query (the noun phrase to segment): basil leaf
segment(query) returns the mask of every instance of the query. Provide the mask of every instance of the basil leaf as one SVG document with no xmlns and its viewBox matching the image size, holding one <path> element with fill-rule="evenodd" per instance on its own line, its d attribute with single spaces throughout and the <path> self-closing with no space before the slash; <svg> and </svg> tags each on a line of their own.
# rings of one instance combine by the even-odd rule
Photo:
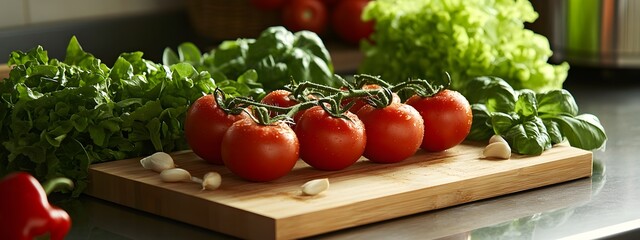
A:
<svg viewBox="0 0 640 240">
<path fill-rule="evenodd" d="M 552 144 L 555 144 L 560 143 L 564 140 L 564 136 L 563 136 L 558 123 L 547 119 L 543 119 L 543 124 L 544 124 L 546 128 Z"/>
<path fill-rule="evenodd" d="M 518 100 L 516 102 L 514 110 L 518 115 L 522 117 L 537 116 L 538 114 L 536 96 L 535 92 L 528 90 L 519 90 Z"/>
<path fill-rule="evenodd" d="M 278 60 L 293 48 L 294 39 L 294 35 L 283 27 L 279 26 L 275 27 L 266 28 L 255 41 L 249 47 L 247 53 L 247 62 L 251 67 L 251 63 L 261 62 L 259 61 L 269 56 L 276 57 Z"/>
<path fill-rule="evenodd" d="M 256 63 L 255 69 L 260 77 L 260 81 L 263 85 L 266 91 L 271 91 L 276 89 L 287 84 L 292 76 L 297 78 L 305 76 L 301 74 L 302 70 L 293 72 L 290 71 L 289 65 L 294 65 L 290 63 L 281 62 L 274 57 L 270 55 L 263 59 L 257 64 Z M 301 66 L 296 66 L 292 67 L 297 69 Z"/>
<path fill-rule="evenodd" d="M 493 129 L 491 125 L 491 118 L 487 109 L 484 104 L 471 104 L 472 114 L 472 119 L 473 119 L 470 132 L 467 136 L 467 139 L 476 141 L 480 141 L 485 140 L 490 138 L 494 133 Z"/>
<path fill-rule="evenodd" d="M 521 123 L 515 125 L 503 134 L 502 134 L 507 142 L 512 146 L 512 151 L 520 154 L 533 155 L 539 155 L 545 150 L 551 148 L 551 140 L 541 119 L 537 117 L 532 117 L 526 119 Z"/>
<path fill-rule="evenodd" d="M 202 70 L 206 70 L 211 72 L 213 76 L 216 71 L 226 75 L 233 76 L 237 75 L 244 71 L 243 69 L 247 68 L 246 63 L 247 54 L 249 49 L 249 45 L 256 41 L 253 39 L 239 39 L 235 41 L 225 41 L 221 43 L 217 49 L 213 50 L 208 59 L 206 56 L 204 60 L 207 64 L 205 69 L 199 69 Z M 224 78 L 219 81 L 227 79 L 228 78 Z"/>
<path fill-rule="evenodd" d="M 519 123 L 519 116 L 515 114 L 509 114 L 500 112 L 496 112 L 491 114 L 491 123 L 493 127 L 494 132 L 499 135 L 503 135 L 511 129 L 511 128 Z"/>
<path fill-rule="evenodd" d="M 293 46 L 294 48 L 303 49 L 308 55 L 317 57 L 322 61 L 328 63 L 328 65 L 333 72 L 333 67 L 331 63 L 331 59 L 329 51 L 326 48 L 320 37 L 316 34 L 312 32 L 308 31 L 299 31 L 294 34 L 294 41 Z"/>
<path fill-rule="evenodd" d="M 583 114 L 575 117 L 564 115 L 556 116 L 550 119 L 557 123 L 564 137 L 566 137 L 571 146 L 589 150 L 603 148 L 607 138 L 603 127 L 596 116 L 589 114 Z"/>
<path fill-rule="evenodd" d="M 496 77 L 477 77 L 468 82 L 469 86 L 460 92 L 467 98 L 470 103 L 482 103 L 486 105 L 487 109 L 491 112 L 508 112 L 513 111 L 517 98 L 514 89 L 505 81 Z"/>
<path fill-rule="evenodd" d="M 578 107 L 572 95 L 566 90 L 563 89 L 559 90 L 552 90 L 544 93 L 540 93 L 535 96 L 538 102 L 538 110 L 539 114 L 544 115 L 563 115 L 576 116 L 578 113 Z"/>
</svg>

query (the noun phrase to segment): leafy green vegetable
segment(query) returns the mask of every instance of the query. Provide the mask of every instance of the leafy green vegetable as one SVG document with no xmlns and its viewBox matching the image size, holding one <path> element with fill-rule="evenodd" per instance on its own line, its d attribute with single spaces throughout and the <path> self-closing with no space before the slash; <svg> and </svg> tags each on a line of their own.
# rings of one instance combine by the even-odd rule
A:
<svg viewBox="0 0 640 240">
<path fill-rule="evenodd" d="M 507 80 L 510 85 L 517 89 L 530 89 L 539 92 L 560 88 L 567 75 L 569 64 L 551 65 L 546 62 L 552 54 L 547 38 L 524 28 L 524 22 L 533 22 L 538 16 L 528 0 L 502 1 L 462 0 L 376 0 L 367 5 L 363 14 L 364 19 L 376 20 L 376 27 L 372 37 L 373 44 L 364 41 L 360 48 L 366 55 L 359 71 L 381 76 L 396 83 L 415 78 L 432 79 L 442 79 L 441 73 L 446 70 L 452 77 L 452 88 L 458 90 L 466 88 L 473 77 L 484 76 L 496 76 Z"/>
<path fill-rule="evenodd" d="M 157 151 L 171 152 L 188 148 L 183 135 L 183 120 L 187 109 L 191 103 L 204 94 L 213 92 L 216 85 L 208 72 L 196 70 L 192 65 L 185 63 L 166 66 L 143 59 L 140 52 L 122 53 L 111 69 L 89 53 L 83 51 L 77 40 L 74 36 L 68 45 L 66 57 L 63 62 L 49 58 L 46 51 L 39 46 L 27 52 L 13 51 L 8 63 L 15 65 L 8 78 L 0 83 L 0 176 L 16 170 L 28 171 L 41 180 L 62 176 L 73 179 L 77 186 L 72 193 L 76 196 L 82 192 L 86 186 L 88 166 L 94 163 L 147 155 Z M 247 73 L 244 82 L 250 83 L 256 73 Z M 194 56 L 190 52 L 180 56 Z"/>
<path fill-rule="evenodd" d="M 542 93 L 536 93 L 531 90 L 525 89 L 516 91 L 503 80 L 496 77 L 480 77 L 472 79 L 469 83 L 470 88 L 466 88 L 461 92 L 472 104 L 473 122 L 471 131 L 467 138 L 471 140 L 485 140 L 496 134 L 503 136 L 514 152 L 522 154 L 537 155 L 550 148 L 554 144 L 567 140 L 574 147 L 590 150 L 603 147 L 607 138 L 604 129 L 596 116 L 589 114 L 578 115 L 578 107 L 572 95 L 565 89 L 553 90 Z"/>
<path fill-rule="evenodd" d="M 179 46 L 177 54 L 169 48 L 165 49 L 163 59 L 164 65 L 169 65 L 184 62 L 191 64 L 200 71 L 208 71 L 218 82 L 241 78 L 248 81 L 228 82 L 227 86 L 237 89 L 239 93 L 244 94 L 248 91 L 255 95 L 260 95 L 254 90 L 263 86 L 265 91 L 270 91 L 281 88 L 290 83 L 292 78 L 299 82 L 308 81 L 336 87 L 340 82 L 333 76 L 333 67 L 329 53 L 321 39 L 315 33 L 308 31 L 302 31 L 293 33 L 280 26 L 265 29 L 257 39 L 239 39 L 222 42 L 219 46 L 208 53 L 202 54 L 198 48 L 192 43 L 184 43 Z M 259 78 L 243 76 L 250 69 L 254 69 Z"/>
</svg>

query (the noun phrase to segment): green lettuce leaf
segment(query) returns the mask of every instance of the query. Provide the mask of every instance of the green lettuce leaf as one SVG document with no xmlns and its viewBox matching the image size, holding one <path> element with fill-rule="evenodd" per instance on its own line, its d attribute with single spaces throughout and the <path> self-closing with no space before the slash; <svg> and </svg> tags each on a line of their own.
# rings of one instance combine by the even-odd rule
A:
<svg viewBox="0 0 640 240">
<path fill-rule="evenodd" d="M 452 76 L 452 89 L 459 90 L 469 88 L 468 83 L 472 78 L 480 76 L 495 76 L 505 79 L 514 89 L 529 89 L 540 92 L 561 88 L 570 66 L 566 63 L 555 65 L 548 64 L 548 60 L 552 53 L 547 38 L 523 27 L 525 22 L 533 22 L 538 16 L 528 0 L 502 1 L 464 0 L 376 0 L 367 5 L 363 13 L 363 19 L 376 21 L 375 30 L 371 37 L 372 43 L 363 41 L 360 47 L 365 57 L 359 72 L 378 75 L 395 83 L 417 78 L 426 79 L 442 79 L 442 71 L 446 71 Z"/>
</svg>

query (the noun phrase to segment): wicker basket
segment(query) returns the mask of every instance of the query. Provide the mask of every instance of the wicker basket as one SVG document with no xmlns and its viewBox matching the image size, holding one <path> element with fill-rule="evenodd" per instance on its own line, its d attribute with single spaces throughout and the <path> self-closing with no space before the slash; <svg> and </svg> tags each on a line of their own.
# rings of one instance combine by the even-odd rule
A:
<svg viewBox="0 0 640 240">
<path fill-rule="evenodd" d="M 228 40 L 233 40 L 239 38 L 255 38 L 265 29 L 270 26 L 281 25 L 280 11 L 268 11 L 258 9 L 251 4 L 249 0 L 187 0 L 187 7 L 191 24 L 193 25 L 197 33 L 211 40 L 217 41 Z"/>
</svg>

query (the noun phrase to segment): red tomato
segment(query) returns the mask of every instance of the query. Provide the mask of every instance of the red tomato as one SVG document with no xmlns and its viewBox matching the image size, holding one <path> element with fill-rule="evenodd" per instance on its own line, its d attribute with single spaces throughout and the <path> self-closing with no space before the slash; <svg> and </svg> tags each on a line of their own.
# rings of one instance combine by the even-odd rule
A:
<svg viewBox="0 0 640 240">
<path fill-rule="evenodd" d="M 284 176 L 291 171 L 299 157 L 299 143 L 294 131 L 287 125 L 281 122 L 271 125 L 260 125 L 250 119 L 246 119 L 234 123 L 227 131 L 224 136 L 222 142 L 222 158 L 226 166 L 231 172 L 244 179 L 251 181 L 262 182 L 274 180 Z"/>
<path fill-rule="evenodd" d="M 295 105 L 299 103 L 294 99 L 290 97 L 291 94 L 292 93 L 286 90 L 276 90 L 271 92 L 270 92 L 260 101 L 261 103 L 284 108 L 290 107 Z M 270 116 L 273 117 L 279 114 L 279 113 L 274 111 L 270 111 Z M 298 118 L 298 115 L 301 115 L 301 112 L 299 112 L 295 115 L 294 119 Z"/>
<path fill-rule="evenodd" d="M 466 98 L 456 91 L 446 89 L 432 96 L 424 98 L 416 95 L 408 99 L 406 103 L 414 107 L 424 119 L 425 129 L 424 137 L 421 148 L 431 152 L 443 151 L 461 143 L 466 137 L 469 134 L 472 122 L 472 113 L 470 105 Z"/>
<path fill-rule="evenodd" d="M 356 101 L 355 99 L 355 104 L 348 110 L 352 112 L 353 113 L 357 113 L 359 109 L 360 109 L 368 103 L 363 99 L 357 99 Z M 367 90 L 378 89 L 382 88 L 378 85 L 374 84 L 363 85 L 362 89 Z M 400 98 L 397 93 L 392 93 L 392 103 L 400 103 Z M 351 101 L 348 99 L 342 101 L 342 106 L 343 106 L 349 103 Z"/>
<path fill-rule="evenodd" d="M 262 103 L 274 106 L 283 107 L 290 107 L 299 103 L 289 95 L 291 95 L 290 91 L 284 90 L 276 90 L 267 94 L 261 101 Z M 299 110 L 293 117 L 294 122 L 298 122 L 302 115 L 306 109 L 304 110 Z M 277 115 L 277 112 L 270 112 L 270 116 L 273 117 Z M 314 96 L 309 95 L 307 99 L 314 99 Z"/>
<path fill-rule="evenodd" d="M 394 103 L 384 108 L 378 109 L 370 105 L 366 105 L 360 109 L 357 114 L 364 124 L 367 137 L 367 144 L 363 155 L 371 161 L 379 163 L 392 163 L 399 162 L 413 155 L 419 149 L 423 139 L 424 133 L 424 122 L 418 111 L 412 107 L 408 105 L 400 103 Z"/>
<path fill-rule="evenodd" d="M 206 161 L 215 164 L 223 164 L 221 156 L 221 144 L 223 136 L 229 127 L 235 122 L 248 117 L 246 114 L 236 115 L 232 115 L 226 114 L 223 110 L 219 108 L 214 99 L 214 95 L 206 95 L 198 99 L 191 105 L 186 114 L 184 130 L 186 139 L 188 144 L 194 153 Z"/>
<path fill-rule="evenodd" d="M 291 31 L 309 30 L 319 34 L 324 33 L 328 19 L 328 12 L 326 6 L 319 0 L 292 0 L 284 6 L 282 15 L 283 19 L 283 25 Z"/>
<path fill-rule="evenodd" d="M 300 158 L 315 169 L 333 171 L 340 170 L 352 165 L 361 157 L 366 145 L 366 138 L 364 126 L 355 114 L 348 112 L 345 115 L 351 120 L 333 117 L 326 112 L 321 106 L 315 106 L 305 111 L 295 128 L 295 132 L 300 142 Z"/>
<path fill-rule="evenodd" d="M 283 7 L 287 0 L 250 0 L 251 4 L 256 7 L 263 10 L 274 10 Z"/>
<path fill-rule="evenodd" d="M 342 0 L 336 5 L 331 16 L 331 25 L 336 34 L 342 39 L 348 43 L 357 44 L 362 39 L 368 38 L 374 31 L 374 22 L 370 21 L 364 22 L 361 17 L 364 7 L 368 4 L 369 0 Z"/>
</svg>

